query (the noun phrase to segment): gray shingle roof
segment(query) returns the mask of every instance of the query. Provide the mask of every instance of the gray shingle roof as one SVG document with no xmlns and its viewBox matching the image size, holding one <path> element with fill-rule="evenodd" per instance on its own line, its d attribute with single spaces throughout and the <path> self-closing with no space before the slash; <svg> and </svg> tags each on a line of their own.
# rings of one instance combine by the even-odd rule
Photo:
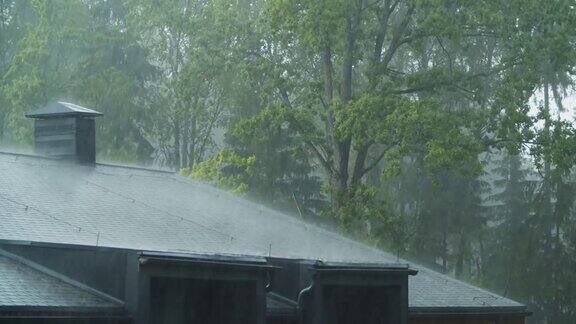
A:
<svg viewBox="0 0 576 324">
<path fill-rule="evenodd" d="M 0 233 L 0 240 L 15 240 L 103 246 L 143 250 L 213 254 L 229 254 L 263 256 L 331 261 L 379 263 L 408 263 L 390 254 L 367 246 L 331 232 L 201 183 L 193 182 L 173 173 L 98 164 L 94 167 L 81 166 L 30 156 L 0 153 L 0 223 L 3 229 Z M 409 279 L 409 301 L 411 309 L 458 308 L 523 308 L 521 304 L 453 279 L 415 264 L 410 265 L 420 272 Z"/>
<path fill-rule="evenodd" d="M 75 104 L 59 101 L 61 102 L 53 102 L 43 107 L 31 112 L 27 113 L 26 116 L 30 118 L 49 118 L 67 116 L 73 116 L 94 117 L 101 116 L 102 113 Z"/>
<path fill-rule="evenodd" d="M 61 279 L 54 277 L 49 274 L 13 259 L 1 253 L 0 256 L 0 309 L 7 309 L 23 307 L 40 309 L 47 308 L 53 310 L 70 311 L 68 310 L 79 311 L 85 310 L 96 311 L 109 311 L 117 308 L 121 309 L 121 305 L 85 290 Z"/>
</svg>

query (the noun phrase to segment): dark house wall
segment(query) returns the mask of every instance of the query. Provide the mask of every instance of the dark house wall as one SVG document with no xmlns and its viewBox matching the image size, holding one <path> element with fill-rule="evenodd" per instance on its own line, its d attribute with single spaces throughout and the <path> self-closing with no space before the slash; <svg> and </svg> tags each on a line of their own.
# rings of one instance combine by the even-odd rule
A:
<svg viewBox="0 0 576 324">
<path fill-rule="evenodd" d="M 410 318 L 409 324 L 525 324 L 525 316 L 513 316 L 491 317 L 487 317 L 484 315 L 460 317 L 448 316 L 441 316 L 419 318 Z"/>
<path fill-rule="evenodd" d="M 403 323 L 400 310 L 403 305 L 399 297 L 401 294 L 401 286 L 383 286 L 377 287 L 355 286 L 334 286 L 328 285 L 323 288 L 323 295 L 328 296 L 323 303 L 325 323 L 346 323 L 353 324 L 357 323 L 372 324 L 394 324 Z"/>
<path fill-rule="evenodd" d="M 298 320 L 297 319 L 287 318 L 267 318 L 266 324 L 298 324 Z"/>
<path fill-rule="evenodd" d="M 315 274 L 314 286 L 311 297 L 311 303 L 303 306 L 313 311 L 306 319 L 305 324 L 329 324 L 333 323 L 352 324 L 360 323 L 373 324 L 407 324 L 408 302 L 407 288 L 408 282 L 407 273 L 372 273 L 364 271 L 353 273 L 345 271 L 332 272 L 332 268 Z"/>
<path fill-rule="evenodd" d="M 254 305 L 256 301 L 256 282 L 246 281 L 206 280 L 176 278 L 168 278 L 162 277 L 151 279 L 151 304 L 150 315 L 151 323 L 165 324 L 194 323 L 219 323 L 234 324 L 255 323 L 257 319 L 256 309 Z"/>
<path fill-rule="evenodd" d="M 207 324 L 226 324 L 243 323 L 264 324 L 266 312 L 265 307 L 266 294 L 265 287 L 269 269 L 265 264 L 257 265 L 252 265 L 235 262 L 214 262 L 208 261 L 147 257 L 140 257 L 138 276 L 135 281 L 136 290 L 129 290 L 129 295 L 136 296 L 136 304 L 128 307 L 134 307 L 135 319 L 140 324 L 200 323 Z M 128 263 L 132 265 L 132 257 Z"/>
</svg>

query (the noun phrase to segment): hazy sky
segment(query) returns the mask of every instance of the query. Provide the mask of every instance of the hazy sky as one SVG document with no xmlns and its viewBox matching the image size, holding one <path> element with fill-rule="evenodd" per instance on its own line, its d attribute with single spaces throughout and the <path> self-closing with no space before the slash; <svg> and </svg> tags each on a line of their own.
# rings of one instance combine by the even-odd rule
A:
<svg viewBox="0 0 576 324">
<path fill-rule="evenodd" d="M 564 120 L 574 122 L 576 115 L 575 116 L 576 108 L 576 89 L 567 89 L 567 95 L 562 101 L 565 111 L 560 114 L 561 118 Z M 542 90 L 537 91 L 531 100 L 531 105 L 532 109 L 531 111 L 531 115 L 535 115 L 539 112 L 539 107 L 543 106 L 544 98 Z M 552 97 L 550 101 L 553 116 L 556 116 L 558 108 Z"/>
</svg>

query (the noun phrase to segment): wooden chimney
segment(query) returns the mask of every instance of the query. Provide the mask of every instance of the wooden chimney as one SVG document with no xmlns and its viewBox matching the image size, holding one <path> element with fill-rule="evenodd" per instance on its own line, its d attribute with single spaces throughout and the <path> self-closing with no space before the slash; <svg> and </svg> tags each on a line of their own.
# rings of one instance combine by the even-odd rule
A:
<svg viewBox="0 0 576 324">
<path fill-rule="evenodd" d="M 85 164 L 94 164 L 96 156 L 95 133 L 95 117 L 103 116 L 99 112 L 70 103 L 64 102 L 53 102 L 44 107 L 25 115 L 26 117 L 35 119 L 34 130 L 35 150 L 37 154 L 49 157 L 62 159 L 73 160 Z"/>
</svg>

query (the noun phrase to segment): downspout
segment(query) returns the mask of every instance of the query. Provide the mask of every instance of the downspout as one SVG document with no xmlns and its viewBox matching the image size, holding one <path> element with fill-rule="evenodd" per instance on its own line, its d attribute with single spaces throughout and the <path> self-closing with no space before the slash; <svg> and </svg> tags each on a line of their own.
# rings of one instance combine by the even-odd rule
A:
<svg viewBox="0 0 576 324">
<path fill-rule="evenodd" d="M 266 273 L 267 281 L 267 285 L 266 283 L 265 289 L 264 287 L 266 293 L 270 292 L 272 289 L 273 275 L 271 274 L 272 270 L 270 268 Z"/>
<path fill-rule="evenodd" d="M 304 309 L 303 300 L 304 297 L 311 294 L 311 292 L 314 287 L 314 280 L 312 277 L 311 283 L 309 286 L 301 290 L 298 295 L 298 301 L 297 299 L 298 307 L 298 313 L 299 311 Z"/>
<path fill-rule="evenodd" d="M 301 290 L 298 295 L 297 303 L 297 307 L 298 323 L 303 324 L 304 324 L 305 319 L 304 315 L 305 307 L 304 300 L 305 298 L 310 296 L 311 295 L 315 285 L 315 281 L 316 273 L 314 273 L 311 278 L 311 282 L 309 286 Z M 316 264 L 321 263 L 321 261 L 317 261 Z"/>
<path fill-rule="evenodd" d="M 313 277 L 309 286 L 301 290 L 298 295 L 297 306 L 297 311 L 298 323 L 300 324 L 304 324 L 305 322 L 305 307 L 304 300 L 312 294 L 312 291 L 314 287 L 315 282 Z"/>
</svg>

